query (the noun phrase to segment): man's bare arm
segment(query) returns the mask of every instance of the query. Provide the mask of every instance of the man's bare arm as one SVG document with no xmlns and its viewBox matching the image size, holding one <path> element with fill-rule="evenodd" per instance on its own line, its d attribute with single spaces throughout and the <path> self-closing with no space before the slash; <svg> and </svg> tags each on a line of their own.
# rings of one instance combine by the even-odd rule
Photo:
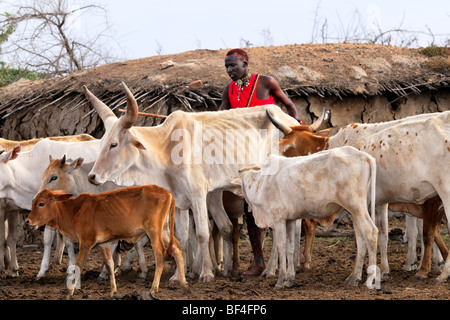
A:
<svg viewBox="0 0 450 320">
<path fill-rule="evenodd" d="M 286 95 L 282 90 L 278 83 L 274 78 L 270 77 L 269 78 L 269 87 L 272 93 L 276 100 L 282 103 L 286 108 L 289 115 L 294 118 L 298 120 L 298 117 L 297 110 L 294 104 Z"/>
<path fill-rule="evenodd" d="M 231 106 L 229 100 L 228 94 L 229 88 L 229 83 L 224 89 L 223 93 L 222 94 L 222 103 L 218 110 L 227 110 L 231 108 Z"/>
</svg>

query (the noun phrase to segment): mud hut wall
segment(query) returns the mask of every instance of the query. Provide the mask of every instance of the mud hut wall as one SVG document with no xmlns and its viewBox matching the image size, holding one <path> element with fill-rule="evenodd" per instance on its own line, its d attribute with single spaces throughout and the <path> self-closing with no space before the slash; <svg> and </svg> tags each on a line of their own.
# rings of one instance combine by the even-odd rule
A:
<svg viewBox="0 0 450 320">
<path fill-rule="evenodd" d="M 335 96 L 322 97 L 315 95 L 311 95 L 307 97 L 291 97 L 292 102 L 296 105 L 299 117 L 306 124 L 310 124 L 317 119 L 324 107 L 331 111 L 331 116 L 327 121 L 326 127 L 333 128 L 330 134 L 335 134 L 342 127 L 351 123 L 371 123 L 395 120 L 415 115 L 426 113 L 440 112 L 450 110 L 450 89 L 445 88 L 437 91 L 429 91 L 423 92 L 419 95 L 414 94 L 406 97 L 393 96 L 388 94 L 384 95 L 369 96 L 353 95 L 342 98 Z"/>
<path fill-rule="evenodd" d="M 423 91 L 420 95 L 414 94 L 404 97 L 391 94 L 383 94 L 371 96 L 355 95 L 349 95 L 345 97 L 331 96 L 321 97 L 313 94 L 308 96 L 289 96 L 297 108 L 299 117 L 305 124 L 309 124 L 319 116 L 323 107 L 332 111 L 326 126 L 333 128 L 332 134 L 336 133 L 339 128 L 350 123 L 369 123 L 389 121 L 423 113 L 438 112 L 450 109 L 450 88 L 443 88 L 435 91 Z M 14 140 L 24 140 L 32 138 L 86 133 L 100 139 L 104 132 L 103 123 L 96 113 L 89 104 L 85 103 L 75 108 L 69 108 L 59 105 L 39 109 L 35 112 L 19 111 L 14 116 L 4 119 L 0 133 L 3 138 Z M 138 109 L 153 113 L 168 114 L 177 110 L 187 110 L 182 104 L 173 98 L 153 104 L 149 110 L 147 104 L 140 105 Z M 162 123 L 161 119 L 140 116 L 136 122 L 136 126 L 152 126 Z M 116 115 L 120 117 L 121 113 L 117 110 L 126 107 L 125 103 L 114 108 Z M 193 110 L 200 110 L 205 106 L 192 104 Z M 209 110 L 215 110 L 218 106 L 211 106 Z"/>
</svg>

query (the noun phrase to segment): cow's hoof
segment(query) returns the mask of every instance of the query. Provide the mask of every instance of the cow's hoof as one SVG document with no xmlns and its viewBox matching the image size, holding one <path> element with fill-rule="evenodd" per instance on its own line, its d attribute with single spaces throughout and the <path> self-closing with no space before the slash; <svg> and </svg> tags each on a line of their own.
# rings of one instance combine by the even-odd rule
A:
<svg viewBox="0 0 450 320">
<path fill-rule="evenodd" d="M 438 272 L 442 272 L 443 269 L 445 264 L 445 261 L 444 261 L 437 263 L 435 266 L 434 270 Z"/>
<path fill-rule="evenodd" d="M 383 273 L 382 271 L 381 277 L 381 281 L 384 282 L 388 281 L 390 277 L 390 273 L 389 272 L 387 273 Z"/>
<path fill-rule="evenodd" d="M 313 268 L 312 267 L 310 263 L 307 263 L 303 264 L 303 270 L 305 271 L 309 271 Z"/>
<path fill-rule="evenodd" d="M 38 274 L 35 279 L 37 281 L 41 281 L 43 279 L 45 275 L 40 275 Z"/>
<path fill-rule="evenodd" d="M 151 299 L 148 300 L 159 300 L 156 296 L 156 295 L 158 291 L 159 290 L 151 289 L 152 290 L 148 291 L 148 295 Z"/>
<path fill-rule="evenodd" d="M 13 279 L 19 277 L 19 271 L 14 269 L 7 275 L 8 280 L 9 279 Z"/>
<path fill-rule="evenodd" d="M 416 275 L 414 277 L 415 280 L 422 280 L 427 279 L 427 275 L 425 275 L 420 273 L 416 273 Z"/>
<path fill-rule="evenodd" d="M 404 268 L 402 268 L 406 271 L 414 271 L 418 269 L 418 267 L 416 263 L 412 263 L 414 264 L 405 264 Z"/>
<path fill-rule="evenodd" d="M 194 280 L 196 278 L 196 274 L 195 273 L 191 271 L 192 272 L 189 272 L 186 276 L 187 281 Z"/>
<path fill-rule="evenodd" d="M 180 283 L 180 281 L 176 280 L 169 280 L 168 284 L 168 288 L 171 289 L 176 289 L 180 287 L 180 286 L 183 287 Z"/>
<path fill-rule="evenodd" d="M 270 271 L 267 269 L 266 269 L 262 272 L 261 277 L 268 278 L 272 278 L 276 277 L 276 276 L 275 272 Z"/>
<path fill-rule="evenodd" d="M 289 279 L 291 280 L 287 280 L 285 283 L 285 285 L 287 288 L 291 288 L 297 285 L 297 283 L 295 279 Z"/>
<path fill-rule="evenodd" d="M 357 286 L 359 281 L 360 280 L 356 277 L 349 276 L 344 282 L 346 285 L 353 286 Z"/>
<path fill-rule="evenodd" d="M 207 274 L 205 275 L 201 275 L 199 278 L 199 282 L 210 282 L 214 281 L 214 276 L 211 274 Z"/>
<path fill-rule="evenodd" d="M 183 290 L 184 293 L 187 294 L 191 294 L 191 289 L 188 284 L 183 285 L 181 286 Z"/>
<path fill-rule="evenodd" d="M 284 287 L 283 285 L 277 284 L 276 284 L 274 288 L 276 291 L 282 290 Z"/>
<path fill-rule="evenodd" d="M 437 285 L 445 283 L 448 277 L 449 276 L 443 275 L 442 274 L 434 280 L 434 285 Z"/>
</svg>

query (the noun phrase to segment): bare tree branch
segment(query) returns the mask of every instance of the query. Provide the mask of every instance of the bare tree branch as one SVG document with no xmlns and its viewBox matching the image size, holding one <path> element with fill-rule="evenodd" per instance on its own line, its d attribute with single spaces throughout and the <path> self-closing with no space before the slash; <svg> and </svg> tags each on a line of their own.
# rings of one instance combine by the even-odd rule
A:
<svg viewBox="0 0 450 320">
<path fill-rule="evenodd" d="M 0 27 L 13 24 L 18 26 L 14 40 L 7 43 L 4 47 L 3 53 L 13 54 L 18 65 L 39 72 L 49 73 L 55 76 L 63 75 L 74 71 L 97 66 L 103 63 L 108 63 L 119 60 L 110 56 L 107 52 L 106 40 L 111 42 L 110 29 L 106 10 L 98 5 L 91 3 L 78 7 L 69 7 L 69 0 L 21 0 L 10 4 L 14 10 L 10 15 L 0 15 Z M 84 32 L 79 28 L 73 28 L 72 24 L 76 19 L 89 14 L 102 14 L 95 16 L 105 28 L 97 33 Z"/>
<path fill-rule="evenodd" d="M 428 26 L 424 26 L 425 30 L 410 30 L 403 27 L 405 16 L 404 12 L 398 27 L 387 30 L 383 30 L 378 22 L 375 18 L 370 27 L 356 8 L 350 17 L 344 19 L 337 13 L 338 26 L 329 27 L 328 17 L 322 17 L 319 12 L 321 8 L 320 6 L 321 2 L 319 1 L 314 12 L 314 16 L 311 39 L 311 43 L 317 43 L 319 34 L 319 26 L 321 26 L 320 31 L 320 37 L 323 43 L 328 41 L 341 42 L 346 41 L 360 43 L 364 42 L 388 45 L 389 44 L 408 47 L 413 46 L 420 46 L 419 41 L 424 39 L 428 40 L 428 45 L 436 45 L 437 42 L 443 42 L 439 45 L 447 46 L 449 42 L 449 34 L 434 34 Z"/>
</svg>

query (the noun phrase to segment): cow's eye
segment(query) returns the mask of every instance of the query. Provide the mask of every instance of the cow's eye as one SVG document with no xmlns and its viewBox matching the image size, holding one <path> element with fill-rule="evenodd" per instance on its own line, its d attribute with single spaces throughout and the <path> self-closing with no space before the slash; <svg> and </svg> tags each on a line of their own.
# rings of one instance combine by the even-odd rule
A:
<svg viewBox="0 0 450 320">
<path fill-rule="evenodd" d="M 44 202 L 40 202 L 39 205 L 41 207 L 42 207 L 46 204 Z"/>
<path fill-rule="evenodd" d="M 56 176 L 51 176 L 49 183 L 50 182 L 57 180 L 59 178 Z"/>
<path fill-rule="evenodd" d="M 111 143 L 110 145 L 110 149 L 117 147 L 118 144 L 116 143 Z"/>
</svg>

